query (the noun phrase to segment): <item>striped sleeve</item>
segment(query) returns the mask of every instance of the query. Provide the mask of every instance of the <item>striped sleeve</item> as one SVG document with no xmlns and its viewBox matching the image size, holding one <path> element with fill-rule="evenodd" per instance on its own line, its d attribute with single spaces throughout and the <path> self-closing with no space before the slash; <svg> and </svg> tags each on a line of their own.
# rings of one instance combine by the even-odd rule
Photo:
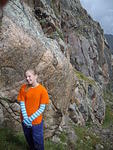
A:
<svg viewBox="0 0 113 150">
<path fill-rule="evenodd" d="M 39 115 L 40 117 L 41 112 L 42 114 L 45 109 L 45 104 L 41 104 L 39 109 L 32 115 L 29 117 L 29 118 L 31 122 L 37 118 Z"/>
<path fill-rule="evenodd" d="M 26 111 L 25 104 L 22 100 L 20 103 L 20 104 L 22 115 L 24 119 L 28 118 L 27 112 Z"/>
</svg>

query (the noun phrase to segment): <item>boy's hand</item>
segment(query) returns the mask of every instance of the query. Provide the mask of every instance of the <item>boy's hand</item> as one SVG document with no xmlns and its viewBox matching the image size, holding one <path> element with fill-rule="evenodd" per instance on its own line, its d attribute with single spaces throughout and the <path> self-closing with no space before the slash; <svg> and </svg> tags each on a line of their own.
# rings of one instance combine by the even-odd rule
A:
<svg viewBox="0 0 113 150">
<path fill-rule="evenodd" d="M 24 124 L 29 127 L 32 127 L 32 122 L 28 119 L 30 118 L 25 118 L 23 121 Z"/>
</svg>

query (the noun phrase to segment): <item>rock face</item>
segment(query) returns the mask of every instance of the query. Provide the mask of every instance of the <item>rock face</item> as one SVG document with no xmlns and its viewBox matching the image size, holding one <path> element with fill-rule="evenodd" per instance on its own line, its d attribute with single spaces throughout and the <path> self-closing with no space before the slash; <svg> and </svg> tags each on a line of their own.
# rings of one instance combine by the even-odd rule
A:
<svg viewBox="0 0 113 150">
<path fill-rule="evenodd" d="M 0 62 L 0 71 L 1 75 L 0 82 L 0 87 L 1 103 L 6 110 L 9 106 L 7 102 L 2 98 L 8 98 L 12 101 L 15 101 L 17 94 L 18 89 L 19 91 L 20 85 L 25 81 L 21 81 L 24 79 L 24 73 L 27 68 L 35 66 L 39 76 L 40 82 L 46 86 L 48 90 L 51 102 L 50 106 L 48 108 L 47 118 L 47 123 L 45 122 L 47 129 L 52 130 L 48 132 L 49 136 L 54 133 L 55 129 L 59 127 L 60 123 L 61 123 L 63 114 L 65 114 L 68 108 L 72 91 L 71 90 L 73 86 L 74 80 L 73 68 L 72 67 L 60 50 L 58 43 L 54 40 L 49 39 L 45 37 L 41 28 L 37 21 L 33 17 L 29 7 L 24 3 L 21 4 L 19 1 L 15 1 L 15 3 L 11 2 L 4 8 L 4 16 L 2 19 L 1 36 L 2 44 L 0 53 L 1 57 Z M 19 8 L 17 8 L 17 12 L 13 11 L 13 7 L 16 7 L 19 6 Z M 26 24 L 24 27 L 24 23 Z M 11 109 L 12 111 L 12 104 Z"/>
<path fill-rule="evenodd" d="M 60 129 L 67 125 L 68 116 L 76 124 L 84 125 L 86 121 L 90 119 L 98 124 L 101 124 L 104 118 L 105 112 L 105 104 L 102 97 L 103 95 L 103 87 L 108 83 L 111 67 L 108 63 L 110 60 L 110 52 L 106 57 L 105 53 L 105 49 L 109 50 L 106 46 L 103 35 L 103 32 L 99 25 L 90 18 L 81 6 L 79 1 L 71 0 L 73 1 L 64 0 L 60 1 L 38 0 L 32 2 L 28 0 L 23 1 L 19 0 L 9 1 L 3 10 L 3 15 L 0 27 L 0 103 L 0 118 L 2 118 L 0 124 L 5 125 L 11 124 L 16 125 L 17 129 L 20 129 L 19 116 L 19 106 L 16 102 L 17 93 L 21 84 L 24 83 L 24 71 L 30 67 L 35 67 L 37 71 L 39 82 L 43 84 L 47 88 L 50 99 L 50 103 L 47 107 L 44 115 L 45 119 L 45 137 L 51 137 Z"/>
<path fill-rule="evenodd" d="M 112 44 L 113 39 L 113 35 L 109 34 L 105 34 L 104 37 L 105 35 L 106 41 L 107 41 L 113 55 L 113 42 Z"/>
</svg>

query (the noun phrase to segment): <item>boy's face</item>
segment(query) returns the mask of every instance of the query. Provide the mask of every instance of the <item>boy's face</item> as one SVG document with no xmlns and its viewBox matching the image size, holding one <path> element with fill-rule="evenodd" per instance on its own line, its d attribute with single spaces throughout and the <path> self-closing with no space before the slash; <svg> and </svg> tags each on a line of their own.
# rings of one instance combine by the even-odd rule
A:
<svg viewBox="0 0 113 150">
<path fill-rule="evenodd" d="M 27 83 L 31 85 L 35 83 L 37 79 L 37 75 L 35 75 L 33 71 L 28 71 L 30 70 L 26 71 L 25 76 L 26 74 L 26 81 L 29 82 Z"/>
</svg>

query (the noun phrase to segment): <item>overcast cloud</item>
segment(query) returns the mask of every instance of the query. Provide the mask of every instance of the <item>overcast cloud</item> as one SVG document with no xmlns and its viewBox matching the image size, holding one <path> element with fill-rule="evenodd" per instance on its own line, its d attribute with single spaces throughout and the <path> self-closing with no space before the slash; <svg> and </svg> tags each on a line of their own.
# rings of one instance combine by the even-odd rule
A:
<svg viewBox="0 0 113 150">
<path fill-rule="evenodd" d="M 99 22 L 104 30 L 104 33 L 113 34 L 113 0 L 80 0 L 82 5 L 88 12 L 92 17 L 95 20 Z"/>
</svg>

